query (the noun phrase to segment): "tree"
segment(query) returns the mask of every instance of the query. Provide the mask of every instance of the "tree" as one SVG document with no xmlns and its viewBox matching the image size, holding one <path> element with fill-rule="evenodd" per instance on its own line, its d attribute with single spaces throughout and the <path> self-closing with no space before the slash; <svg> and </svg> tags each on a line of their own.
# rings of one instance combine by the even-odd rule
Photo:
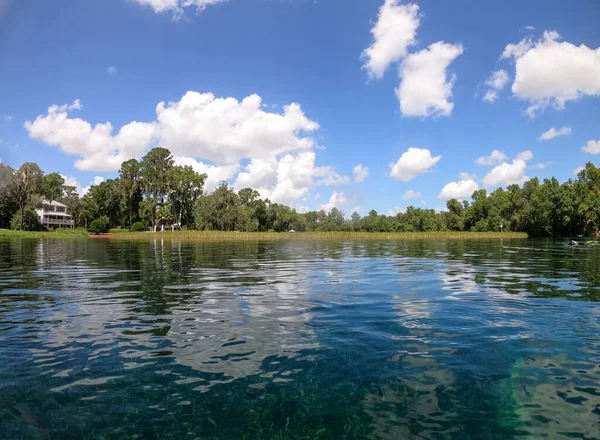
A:
<svg viewBox="0 0 600 440">
<path fill-rule="evenodd" d="M 239 202 L 239 198 L 233 189 L 227 183 L 223 183 L 214 190 L 212 194 L 199 197 L 194 208 L 194 215 L 195 223 L 198 229 L 202 229 L 226 231 L 232 231 L 236 229 L 240 219 Z"/>
<path fill-rule="evenodd" d="M 153 149 L 144 156 L 140 164 L 140 173 L 141 179 L 146 196 L 152 203 L 152 223 L 154 231 L 156 231 L 156 211 L 158 206 L 163 204 L 169 189 L 169 180 L 170 170 L 173 166 L 174 162 L 172 155 L 169 150 L 159 147 Z"/>
<path fill-rule="evenodd" d="M 18 211 L 13 217 L 11 221 L 11 229 L 15 230 L 32 231 L 40 231 L 46 228 L 40 223 L 37 213 L 29 206 L 23 211 L 23 215 Z"/>
<path fill-rule="evenodd" d="M 57 200 L 63 196 L 65 180 L 58 172 L 54 172 L 44 176 L 42 186 L 42 194 L 49 202 Z"/>
<path fill-rule="evenodd" d="M 131 159 L 122 163 L 119 172 L 119 181 L 120 187 L 127 201 L 129 226 L 131 229 L 133 214 L 133 205 L 134 199 L 140 188 L 140 163 L 135 159 Z"/>
<path fill-rule="evenodd" d="M 5 228 L 10 227 L 10 223 L 14 213 L 18 210 L 18 206 L 14 197 L 12 189 L 14 182 L 13 172 L 12 168 L 5 166 L 0 162 L 0 228 Z"/>
<path fill-rule="evenodd" d="M 101 233 L 104 233 L 108 231 L 108 226 L 104 219 L 99 218 L 92 221 L 89 228 L 89 232 L 91 232 L 97 235 Z"/>
<path fill-rule="evenodd" d="M 351 218 L 352 226 L 354 231 L 359 231 L 360 229 L 360 225 L 361 219 L 360 215 L 356 212 L 353 212 Z"/>
<path fill-rule="evenodd" d="M 19 207 L 21 218 L 21 222 L 20 229 L 23 230 L 24 214 L 25 208 L 29 205 L 33 197 L 34 196 L 39 194 L 42 188 L 43 178 L 43 173 L 37 164 L 29 162 L 22 165 L 14 174 L 13 186 L 13 194 Z"/>
<path fill-rule="evenodd" d="M 169 178 L 170 191 L 169 192 L 169 198 L 176 220 L 183 226 L 193 222 L 193 209 L 196 202 L 203 192 L 203 186 L 207 176 L 206 174 L 200 174 L 196 172 L 189 166 L 173 166 L 170 171 Z"/>
</svg>

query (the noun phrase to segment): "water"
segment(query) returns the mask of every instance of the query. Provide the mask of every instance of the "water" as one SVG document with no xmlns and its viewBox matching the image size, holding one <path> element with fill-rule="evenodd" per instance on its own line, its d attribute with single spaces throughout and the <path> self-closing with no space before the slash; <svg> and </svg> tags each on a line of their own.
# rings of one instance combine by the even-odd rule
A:
<svg viewBox="0 0 600 440">
<path fill-rule="evenodd" d="M 600 248 L 571 248 L 553 241 L 470 241 L 226 243 L 0 240 L 0 435 L 1 439 L 476 439 L 600 438 L 600 270 Z"/>
</svg>

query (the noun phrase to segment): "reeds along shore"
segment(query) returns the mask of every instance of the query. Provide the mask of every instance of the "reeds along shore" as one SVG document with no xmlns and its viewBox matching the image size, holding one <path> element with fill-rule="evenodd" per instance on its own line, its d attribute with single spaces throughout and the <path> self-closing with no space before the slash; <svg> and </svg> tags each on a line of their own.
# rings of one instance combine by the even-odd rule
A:
<svg viewBox="0 0 600 440">
<path fill-rule="evenodd" d="M 400 240 L 423 239 L 520 239 L 529 238 L 526 233 L 507 232 L 503 233 L 491 232 L 410 232 L 406 233 L 332 232 L 312 232 L 290 233 L 262 232 L 179 231 L 178 231 L 169 232 L 139 232 L 135 233 L 127 232 L 97 236 L 109 239 L 144 240 L 157 238 L 166 239 L 209 241 L 263 240 L 275 241 L 280 240 L 304 240 L 331 241 L 354 240 Z"/>
</svg>

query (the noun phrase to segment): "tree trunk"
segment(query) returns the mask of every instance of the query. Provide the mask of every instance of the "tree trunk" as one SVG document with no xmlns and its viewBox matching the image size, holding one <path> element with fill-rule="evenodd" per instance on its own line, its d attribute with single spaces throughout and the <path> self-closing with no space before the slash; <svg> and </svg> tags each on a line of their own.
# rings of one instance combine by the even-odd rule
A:
<svg viewBox="0 0 600 440">
<path fill-rule="evenodd" d="M 156 211 L 157 205 L 153 203 L 152 216 L 153 232 L 156 232 Z"/>
<path fill-rule="evenodd" d="M 24 205 L 21 205 L 21 209 L 20 210 L 21 214 L 20 225 L 20 230 L 23 231 L 24 221 Z"/>
</svg>

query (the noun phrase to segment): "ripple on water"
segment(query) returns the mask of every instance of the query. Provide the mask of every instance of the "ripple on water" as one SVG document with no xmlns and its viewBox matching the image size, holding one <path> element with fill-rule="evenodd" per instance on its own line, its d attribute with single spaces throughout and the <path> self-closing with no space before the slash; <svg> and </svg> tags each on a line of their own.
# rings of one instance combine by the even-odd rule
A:
<svg viewBox="0 0 600 440">
<path fill-rule="evenodd" d="M 600 438 L 599 313 L 599 249 L 579 253 L 553 241 L 479 241 L 208 243 L 97 241 L 89 242 L 0 240 L 0 430 L 7 439 L 33 438 L 114 439 L 129 438 L 376 439 L 417 438 Z"/>
</svg>

